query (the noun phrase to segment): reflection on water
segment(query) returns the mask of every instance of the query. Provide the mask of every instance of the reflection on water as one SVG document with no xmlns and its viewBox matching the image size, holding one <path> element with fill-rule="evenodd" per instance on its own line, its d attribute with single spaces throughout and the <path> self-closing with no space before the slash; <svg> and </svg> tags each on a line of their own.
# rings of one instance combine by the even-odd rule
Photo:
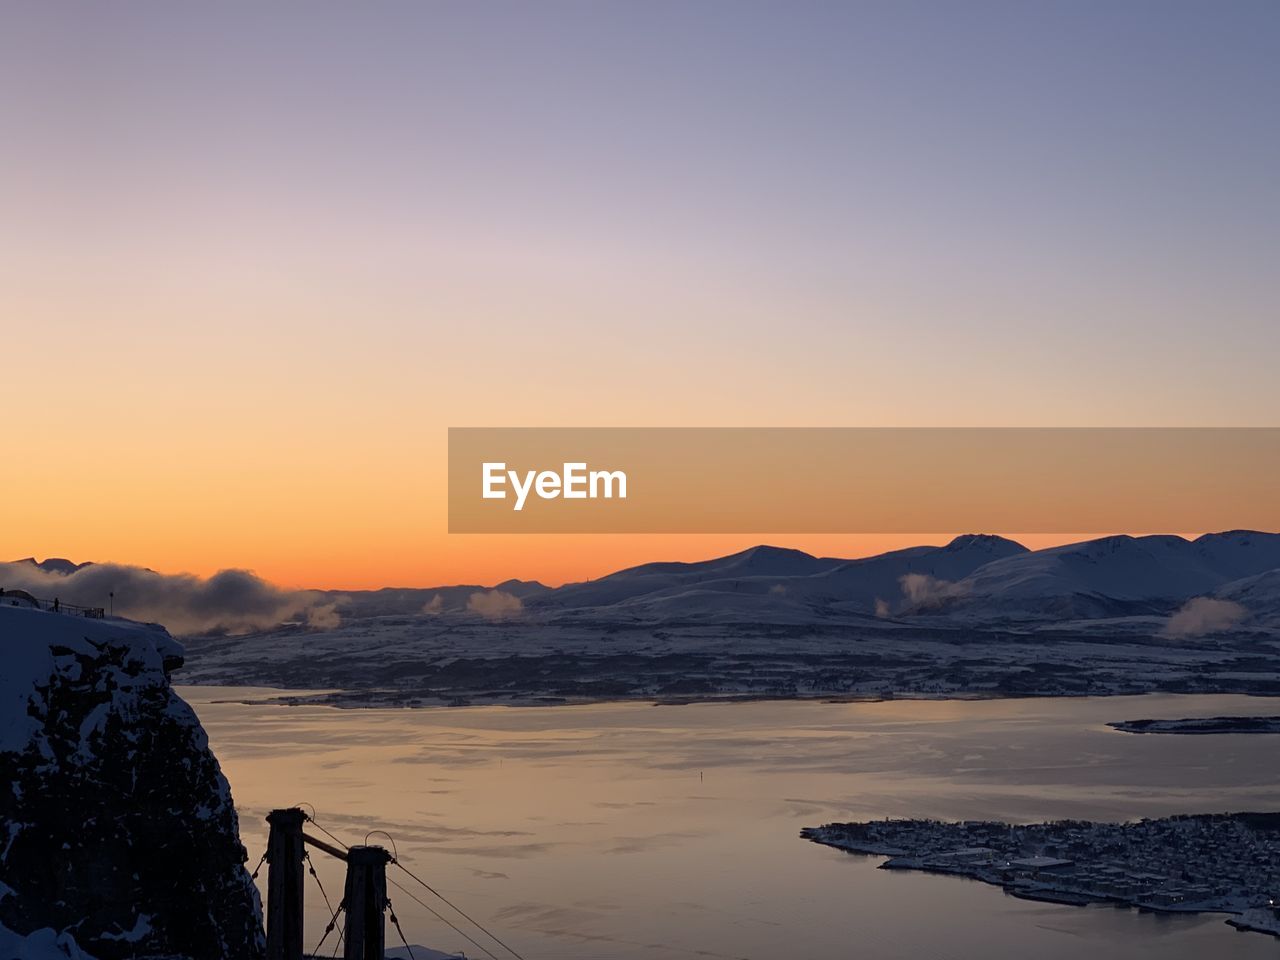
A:
<svg viewBox="0 0 1280 960">
<path fill-rule="evenodd" d="M 377 828 L 391 832 L 404 862 L 495 930 L 528 958 L 815 958 L 857 955 L 870 958 L 1195 958 L 1213 956 L 1276 958 L 1274 939 L 1235 932 L 1215 916 L 1163 917 L 1104 907 L 1076 908 L 1025 902 L 977 882 L 875 869 L 876 859 L 851 856 L 796 839 L 800 827 L 832 820 L 891 816 L 1031 820 L 1062 817 L 1120 819 L 1178 813 L 1280 808 L 1275 739 L 1263 736 L 1140 736 L 1112 731 L 1104 723 L 1117 719 L 1275 713 L 1274 704 L 1262 699 L 1212 696 L 831 704 L 788 702 L 670 706 L 611 704 L 567 707 L 352 710 L 251 706 L 223 701 L 261 691 L 186 687 L 233 788 L 253 866 L 266 844 L 265 811 L 306 801 L 316 807 L 318 820 L 350 844 Z M 393 901 L 409 939 L 447 950 L 468 946 L 419 906 L 393 892 Z M 308 887 L 308 937 L 319 939 L 326 917 L 318 890 Z M 314 856 L 331 897 L 342 888 L 340 864 Z"/>
</svg>

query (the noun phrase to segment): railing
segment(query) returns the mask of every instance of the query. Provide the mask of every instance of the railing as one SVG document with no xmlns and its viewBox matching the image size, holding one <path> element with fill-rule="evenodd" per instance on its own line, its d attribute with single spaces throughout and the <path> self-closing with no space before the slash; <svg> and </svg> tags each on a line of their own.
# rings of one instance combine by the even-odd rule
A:
<svg viewBox="0 0 1280 960">
<path fill-rule="evenodd" d="M 269 864 L 266 911 L 266 960 L 307 960 L 321 956 L 320 950 L 337 927 L 340 913 L 345 920 L 337 939 L 344 949 L 344 960 L 383 960 L 385 953 L 385 921 L 390 918 L 410 960 L 414 955 L 387 894 L 390 884 L 482 952 L 490 960 L 504 960 L 396 879 L 387 876 L 387 866 L 394 866 L 499 947 L 516 960 L 525 958 L 401 863 L 391 835 L 376 829 L 365 836 L 366 845 L 348 846 L 299 807 L 274 809 L 266 818 L 270 826 L 267 850 L 251 875 L 256 878 L 263 863 Z M 318 888 L 331 915 L 319 942 L 308 955 L 303 949 L 304 863 Z M 344 895 L 334 909 L 306 847 L 311 846 L 347 864 Z M 391 842 L 392 850 L 366 844 L 374 833 L 383 833 Z M 304 831 L 305 823 L 311 823 L 329 839 L 324 841 Z M 466 960 L 465 954 L 457 954 L 450 960 Z"/>
<path fill-rule="evenodd" d="M 93 619 L 101 619 L 105 617 L 105 607 L 91 607 L 65 603 L 56 598 L 52 600 L 37 598 L 24 591 L 0 589 L 0 604 L 19 606 L 31 606 L 39 609 L 71 616 L 81 616 Z"/>
</svg>

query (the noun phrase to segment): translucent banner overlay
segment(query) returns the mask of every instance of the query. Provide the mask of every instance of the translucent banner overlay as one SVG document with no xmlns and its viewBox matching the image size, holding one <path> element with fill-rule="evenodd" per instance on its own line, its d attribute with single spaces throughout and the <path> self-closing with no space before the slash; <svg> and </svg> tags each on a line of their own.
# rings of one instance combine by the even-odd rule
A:
<svg viewBox="0 0 1280 960">
<path fill-rule="evenodd" d="M 450 428 L 449 433 L 449 529 L 451 533 L 930 533 L 945 531 L 1045 533 L 1114 532 L 1142 533 L 1214 531 L 1243 528 L 1280 531 L 1280 428 Z"/>
</svg>

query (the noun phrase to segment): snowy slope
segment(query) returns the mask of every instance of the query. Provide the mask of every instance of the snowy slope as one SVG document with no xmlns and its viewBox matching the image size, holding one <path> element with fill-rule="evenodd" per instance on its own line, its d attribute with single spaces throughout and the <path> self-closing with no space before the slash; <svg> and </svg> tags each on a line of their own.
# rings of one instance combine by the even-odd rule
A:
<svg viewBox="0 0 1280 960">
<path fill-rule="evenodd" d="M 874 611 L 878 599 L 896 609 L 904 601 L 903 578 L 912 573 L 943 581 L 957 581 L 990 563 L 1003 559 L 1020 557 L 1028 553 L 1026 548 L 1012 540 L 990 535 L 962 535 L 943 547 L 916 547 L 849 562 L 822 575 L 789 585 L 789 591 L 819 602 L 841 602 Z"/>
<path fill-rule="evenodd" d="M 845 612 L 874 612 L 878 600 L 896 607 L 903 596 L 902 577 L 915 573 L 949 581 L 965 576 L 993 559 L 1025 553 L 1027 548 L 1000 537 L 965 535 L 942 547 L 920 546 L 856 560 L 819 559 L 798 551 L 762 546 L 738 554 L 696 564 L 649 564 L 586 583 L 567 586 L 542 597 L 531 606 L 536 609 L 615 611 L 623 617 L 646 619 L 669 617 L 709 619 L 721 614 L 730 620 L 763 618 L 771 622 L 792 622 L 823 615 L 824 608 L 838 603 Z"/>
<path fill-rule="evenodd" d="M 380 616 L 415 615 L 424 612 L 441 613 L 465 611 L 472 595 L 490 590 L 500 590 L 524 601 L 549 592 L 549 588 L 535 581 L 508 580 L 493 587 L 477 585 L 455 585 L 425 588 L 384 588 L 377 590 L 353 591 L 316 591 L 317 595 L 329 598 L 342 618 L 363 618 Z"/>
<path fill-rule="evenodd" d="M 1280 627 L 1280 568 L 1230 582 L 1215 590 L 1214 597 L 1236 603 L 1247 611 L 1251 623 Z"/>
<path fill-rule="evenodd" d="M 1280 568 L 1280 535 L 1238 530 L 1203 535 L 1192 542 L 1193 552 L 1208 566 L 1229 581 Z"/>
<path fill-rule="evenodd" d="M 732 555 L 694 563 L 651 563 L 619 571 L 596 580 L 566 585 L 537 599 L 532 606 L 548 608 L 577 608 L 606 606 L 662 593 L 683 594 L 692 588 L 711 584 L 756 583 L 758 588 L 747 588 L 746 592 L 763 593 L 780 580 L 809 575 L 839 566 L 844 560 L 817 558 L 798 550 L 761 545 Z M 733 589 L 728 586 L 710 589 Z"/>
<path fill-rule="evenodd" d="M 1210 594 L 1231 580 L 1263 572 L 1280 565 L 1280 535 L 1236 532 L 1206 536 L 1192 542 L 1177 536 L 1114 536 L 1037 551 L 996 561 L 983 566 L 957 584 L 952 598 L 942 607 L 943 612 L 997 615 L 1017 613 L 1062 616 L 1104 616 L 1123 611 L 1159 610 L 1197 596 Z"/>
<path fill-rule="evenodd" d="M 603 607 L 565 611 L 564 616 L 593 617 L 611 616 L 626 621 L 661 623 L 668 622 L 703 622 L 711 625 L 756 624 L 788 624 L 797 626 L 814 623 L 825 616 L 802 596 L 788 594 L 786 585 L 789 581 L 766 578 L 746 581 L 714 581 L 708 584 L 667 589 L 656 593 L 626 600 Z"/>
</svg>

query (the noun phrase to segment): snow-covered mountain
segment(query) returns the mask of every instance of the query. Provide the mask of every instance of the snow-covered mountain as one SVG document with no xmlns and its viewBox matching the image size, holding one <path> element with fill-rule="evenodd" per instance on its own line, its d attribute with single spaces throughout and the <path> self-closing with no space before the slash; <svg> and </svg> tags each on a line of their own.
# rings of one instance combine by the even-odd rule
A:
<svg viewBox="0 0 1280 960">
<path fill-rule="evenodd" d="M 193 682 L 337 690 L 333 694 L 301 695 L 306 703 L 427 705 L 464 702 L 535 703 L 636 697 L 961 695 L 1108 694 L 1152 691 L 1280 693 L 1280 535 L 1234 532 L 1188 540 L 1178 537 L 1111 537 L 1034 552 L 997 536 L 962 536 L 943 546 L 917 547 L 859 560 L 822 558 L 766 546 L 701 563 L 650 563 L 592 581 L 510 597 L 490 616 L 476 603 L 410 615 L 344 619 L 336 628 L 318 632 L 299 624 L 256 635 L 190 639 L 187 679 Z"/>
<path fill-rule="evenodd" d="M 852 608 L 875 611 L 879 603 L 882 612 L 895 610 L 908 604 L 910 587 L 903 579 L 913 575 L 935 583 L 950 583 L 965 577 L 993 562 L 1026 555 L 1028 549 L 1017 542 L 996 536 L 971 534 L 957 537 L 944 547 L 915 547 L 848 562 L 819 576 L 789 585 L 789 589 L 817 602 L 847 605 Z"/>
<path fill-rule="evenodd" d="M 1139 617 L 1167 617 L 1192 598 L 1211 596 L 1228 584 L 1280 568 L 1280 534 L 1230 530 L 1189 540 L 1178 536 L 1113 536 L 1031 552 L 1008 538 L 965 534 L 942 546 L 918 546 L 860 559 L 817 557 L 798 550 L 766 545 L 699 562 L 656 562 L 625 569 L 596 579 L 552 588 L 533 581 L 509 580 L 492 586 L 460 585 L 355 591 L 280 591 L 242 571 L 225 571 L 208 580 L 155 574 L 130 578 L 126 569 L 56 560 L 11 562 L 8 575 L 39 567 L 45 596 L 61 594 L 63 602 L 103 603 L 104 586 L 123 584 L 115 594 L 117 604 L 157 595 L 177 622 L 204 625 L 186 633 L 245 633 L 254 619 L 266 628 L 292 622 L 304 630 L 329 629 L 340 623 L 392 617 L 438 617 L 476 620 L 520 618 L 524 623 L 700 623 L 709 625 L 858 623 L 870 617 L 911 622 L 1025 625 Z M 85 580 L 90 571 L 124 571 L 111 580 Z"/>
<path fill-rule="evenodd" d="M 1215 571 L 1230 580 L 1251 576 L 1264 571 L 1280 568 L 1280 534 L 1241 530 L 1203 535 L 1192 542 L 1193 552 Z"/>
<path fill-rule="evenodd" d="M 700 563 L 655 563 L 632 568 L 596 580 L 535 593 L 525 603 L 525 613 L 534 618 L 576 621 L 663 622 L 814 624 L 876 616 L 909 621 L 921 617 L 929 622 L 1043 624 L 1141 616 L 1166 618 L 1192 598 L 1212 596 L 1226 585 L 1280 568 L 1280 534 L 1233 530 L 1189 540 L 1175 535 L 1112 536 L 1032 552 L 1007 538 L 966 534 L 941 547 L 920 546 L 855 560 L 814 557 L 798 551 L 764 546 Z M 1262 604 L 1270 580 L 1248 587 L 1257 595 L 1238 602 Z"/>
<path fill-rule="evenodd" d="M 674 617 L 702 619 L 763 617 L 778 622 L 801 622 L 816 611 L 870 614 L 898 606 L 904 595 L 903 578 L 913 574 L 939 580 L 959 579 L 992 560 L 1027 552 L 1024 546 L 998 536 L 964 535 L 941 547 L 920 546 L 855 560 L 815 557 L 796 550 L 761 545 L 734 555 L 698 563 L 655 563 L 625 570 L 594 581 L 569 585 L 537 597 L 530 610 L 576 610 L 609 608 L 628 618 L 659 619 Z"/>
<path fill-rule="evenodd" d="M 633 601 L 638 598 L 679 595 L 698 590 L 752 593 L 766 593 L 772 585 L 784 580 L 813 575 L 839 566 L 845 561 L 828 558 L 818 558 L 798 550 L 761 545 L 732 555 L 699 562 L 656 562 L 625 569 L 591 581 L 568 584 L 539 598 L 536 605 L 548 608 L 576 608 L 605 606 Z"/>
<path fill-rule="evenodd" d="M 549 588 L 538 582 L 511 579 L 491 587 L 480 585 L 457 585 L 423 588 L 384 588 L 376 590 L 348 591 L 315 591 L 318 595 L 329 599 L 340 617 L 357 619 L 370 617 L 430 614 L 465 613 L 474 594 L 490 591 L 500 591 L 523 601 L 551 592 Z"/>
<path fill-rule="evenodd" d="M 1280 569 L 1274 569 L 1263 573 L 1229 582 L 1218 588 L 1214 594 L 1216 598 L 1236 603 L 1247 613 L 1250 623 L 1256 625 L 1265 624 L 1280 628 Z"/>
<path fill-rule="evenodd" d="M 1116 615 L 1165 612 L 1194 597 L 1211 594 L 1228 582 L 1280 567 L 1280 535 L 1241 531 L 1207 535 L 1191 541 L 1175 536 L 1113 536 L 1011 556 L 986 564 L 955 584 L 946 597 L 931 605 L 929 612 L 991 619 L 1003 616 L 1068 619 L 1108 617 Z"/>
</svg>

